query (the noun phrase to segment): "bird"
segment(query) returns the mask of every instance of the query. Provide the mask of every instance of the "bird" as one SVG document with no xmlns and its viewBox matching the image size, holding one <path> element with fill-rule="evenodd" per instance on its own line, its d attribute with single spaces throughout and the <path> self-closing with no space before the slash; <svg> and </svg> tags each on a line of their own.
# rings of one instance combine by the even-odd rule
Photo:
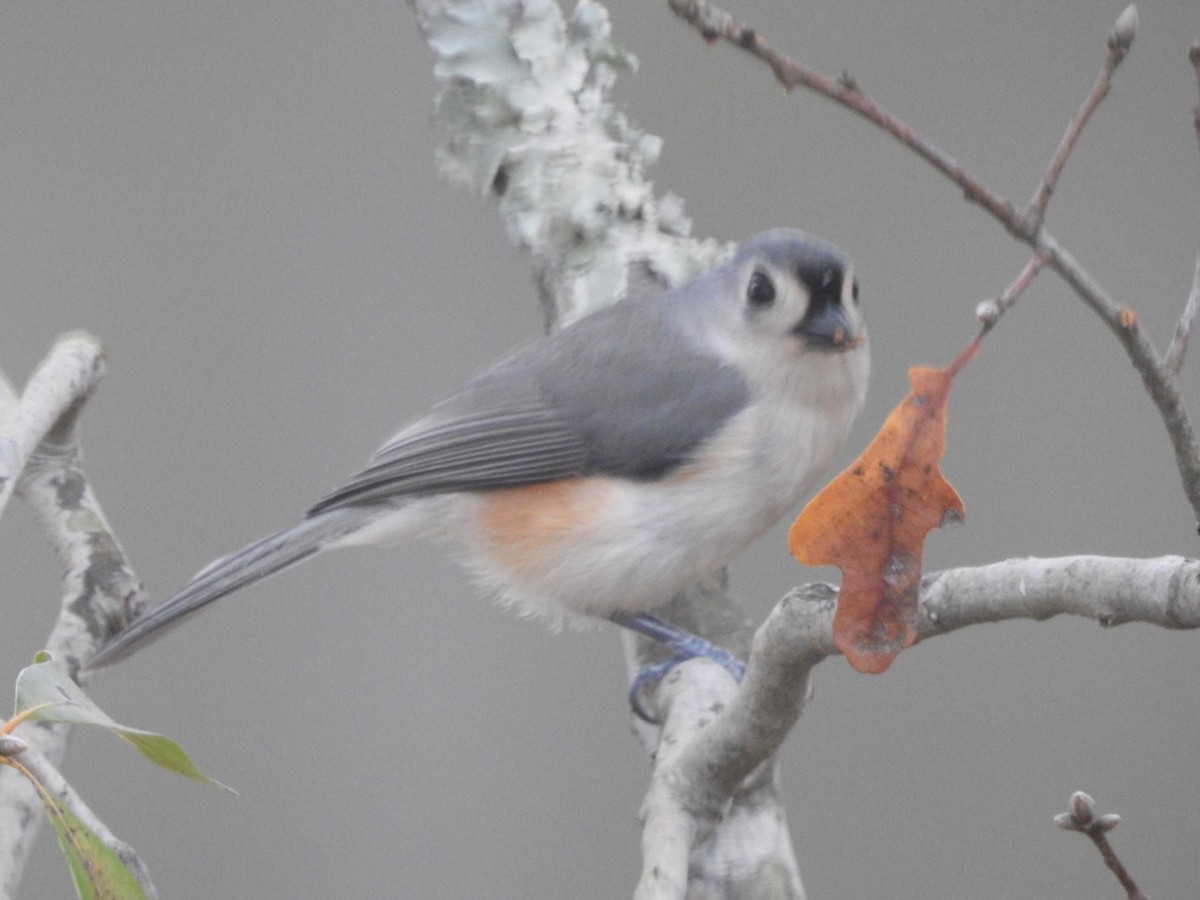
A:
<svg viewBox="0 0 1200 900">
<path fill-rule="evenodd" d="M 123 659 L 210 603 L 328 549 L 428 537 L 448 545 L 483 585 L 508 603 L 553 621 L 604 618 L 622 625 L 690 649 L 684 634 L 650 612 L 690 585 L 723 568 L 812 491 L 838 452 L 864 403 L 870 366 L 869 345 L 852 264 L 834 244 L 797 229 L 778 228 L 749 237 L 730 258 L 680 287 L 626 297 L 526 346 L 473 379 L 392 437 L 348 481 L 313 504 L 301 521 L 208 565 L 165 602 L 133 619 L 84 664 L 91 671 Z"/>
</svg>

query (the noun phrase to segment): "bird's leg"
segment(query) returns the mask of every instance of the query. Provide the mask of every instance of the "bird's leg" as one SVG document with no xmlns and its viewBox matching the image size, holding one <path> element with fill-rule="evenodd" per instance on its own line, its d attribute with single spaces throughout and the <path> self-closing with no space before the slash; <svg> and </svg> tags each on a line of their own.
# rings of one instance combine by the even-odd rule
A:
<svg viewBox="0 0 1200 900">
<path fill-rule="evenodd" d="M 636 714 L 650 723 L 656 722 L 641 702 L 642 691 L 659 680 L 676 665 L 697 657 L 708 659 L 722 666 L 740 683 L 745 671 L 745 664 L 729 652 L 698 636 L 682 630 L 648 613 L 615 613 L 609 616 L 610 621 L 659 642 L 673 652 L 673 657 L 662 662 L 642 667 L 633 678 L 629 691 L 630 704 Z"/>
</svg>

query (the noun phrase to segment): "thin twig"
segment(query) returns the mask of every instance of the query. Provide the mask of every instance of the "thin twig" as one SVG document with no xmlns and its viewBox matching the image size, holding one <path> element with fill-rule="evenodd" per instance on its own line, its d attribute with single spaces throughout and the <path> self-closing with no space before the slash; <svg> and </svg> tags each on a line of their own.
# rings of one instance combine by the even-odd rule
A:
<svg viewBox="0 0 1200 900">
<path fill-rule="evenodd" d="M 838 81 L 825 77 L 772 48 L 758 32 L 705 0 L 668 0 L 670 9 L 698 30 L 707 41 L 725 40 L 765 62 L 785 88 L 801 84 L 833 100 L 871 121 L 922 157 L 963 190 L 965 198 L 982 206 L 1018 239 L 1032 247 L 1070 286 L 1116 335 L 1158 409 L 1173 446 L 1185 496 L 1200 523 L 1200 447 L 1174 378 L 1142 331 L 1135 311 L 1114 301 L 1090 273 L 1044 228 L 1043 209 L 1032 207 L 1023 211 L 964 171 L 955 160 L 863 94 L 848 78 Z M 1118 19 L 1109 43 L 1128 50 L 1137 24 L 1136 9 L 1129 7 Z M 1068 139 L 1048 171 L 1050 191 L 1078 134 Z M 1103 77 L 1096 82 L 1106 87 L 1092 104 L 1084 103 L 1088 117 L 1107 89 L 1107 79 Z M 1104 69 L 1114 68 L 1111 49 Z M 1200 59 L 1200 49 L 1192 50 L 1193 63 Z M 1081 129 L 1086 116 L 1074 130 Z"/>
<path fill-rule="evenodd" d="M 984 334 L 991 330 L 1007 310 L 1011 308 L 1045 266 L 1049 258 L 1042 254 L 1036 252 L 1009 285 L 993 300 L 984 301 L 977 307 L 976 316 L 982 324 Z"/>
<path fill-rule="evenodd" d="M 1061 828 L 1083 834 L 1093 842 L 1106 865 L 1113 873 L 1126 891 L 1128 900 L 1148 900 L 1117 855 L 1107 838 L 1107 833 L 1113 830 L 1120 822 L 1120 817 L 1114 814 L 1096 815 L 1094 800 L 1085 792 L 1075 792 L 1070 799 L 1069 812 L 1056 815 L 1054 821 Z"/>
<path fill-rule="evenodd" d="M 1108 40 L 1108 53 L 1096 81 L 1068 126 L 1042 180 L 1029 203 L 1030 213 L 1039 216 L 1043 215 L 1068 158 L 1092 114 L 1109 92 L 1112 75 L 1130 49 L 1137 29 L 1138 19 L 1136 7 L 1131 4 L 1119 17 Z"/>
<path fill-rule="evenodd" d="M 1200 41 L 1192 44 L 1189 48 L 1189 59 L 1193 66 L 1197 78 L 1198 90 L 1200 90 Z M 1194 110 L 1193 123 L 1196 134 L 1198 143 L 1200 145 L 1200 102 Z"/>
<path fill-rule="evenodd" d="M 1177 377 L 1181 371 L 1190 337 L 1196 327 L 1197 319 L 1200 314 L 1200 251 L 1198 251 L 1192 286 L 1183 311 L 1178 322 L 1164 361 L 1164 369 L 1170 376 Z M 1196 73 L 1198 93 L 1200 90 L 1200 41 L 1191 45 L 1189 49 L 1189 59 Z M 1194 109 L 1193 124 L 1199 151 L 1200 149 L 1200 101 Z"/>
<path fill-rule="evenodd" d="M 1128 900 L 1149 900 L 1133 879 L 1115 852 L 1104 833 L 1100 832 L 1089 832 L 1088 836 L 1099 851 L 1107 867 L 1112 871 L 1127 893 Z"/>
<path fill-rule="evenodd" d="M 1014 228 L 1023 228 L 1024 224 L 1012 204 L 986 187 L 982 182 L 968 174 L 957 161 L 866 95 L 848 78 L 834 79 L 823 75 L 785 54 L 778 52 L 752 27 L 739 21 L 723 10 L 704 0 L 668 0 L 671 9 L 695 28 L 710 42 L 722 39 L 750 53 L 768 65 L 779 82 L 789 90 L 799 85 L 809 88 L 852 110 L 886 131 L 941 172 L 962 189 L 965 197 L 989 210 L 998 219 Z"/>
<path fill-rule="evenodd" d="M 1163 363 L 1163 368 L 1170 376 L 1178 378 L 1184 362 L 1190 338 L 1195 329 L 1200 308 L 1200 252 L 1198 250 L 1191 289 L 1183 311 L 1177 323 L 1172 340 Z"/>
</svg>

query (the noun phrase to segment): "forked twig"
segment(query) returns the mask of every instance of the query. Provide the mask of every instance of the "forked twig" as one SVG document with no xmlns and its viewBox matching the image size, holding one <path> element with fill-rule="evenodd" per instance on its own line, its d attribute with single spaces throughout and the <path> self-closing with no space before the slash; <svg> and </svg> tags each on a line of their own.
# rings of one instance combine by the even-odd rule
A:
<svg viewBox="0 0 1200 900">
<path fill-rule="evenodd" d="M 771 47 L 758 31 L 705 0 L 666 0 L 673 11 L 698 30 L 708 42 L 727 41 L 766 63 L 785 88 L 801 85 L 818 92 L 871 121 L 935 167 L 962 190 L 966 199 L 983 207 L 1014 236 L 1034 249 L 1040 267 L 1051 266 L 1116 335 L 1159 411 L 1174 449 L 1185 495 L 1200 523 L 1200 445 L 1178 389 L 1177 365 L 1181 365 L 1188 336 L 1196 323 L 1196 304 L 1190 299 L 1176 329 L 1176 337 L 1167 356 L 1162 358 L 1142 330 L 1135 310 L 1115 301 L 1098 282 L 1044 226 L 1045 207 L 1087 121 L 1108 91 L 1112 74 L 1132 45 L 1138 23 L 1136 8 L 1130 5 L 1118 18 L 1108 40 L 1108 53 L 1096 82 L 1072 120 L 1031 201 L 1023 210 L 970 175 L 950 156 L 864 94 L 850 78 L 835 80 L 823 75 Z M 1200 79 L 1200 45 L 1193 45 L 1189 53 Z M 997 303 L 976 310 L 985 318 L 1004 309 Z M 1200 110 L 1197 111 L 1197 132 L 1200 137 Z"/>
</svg>

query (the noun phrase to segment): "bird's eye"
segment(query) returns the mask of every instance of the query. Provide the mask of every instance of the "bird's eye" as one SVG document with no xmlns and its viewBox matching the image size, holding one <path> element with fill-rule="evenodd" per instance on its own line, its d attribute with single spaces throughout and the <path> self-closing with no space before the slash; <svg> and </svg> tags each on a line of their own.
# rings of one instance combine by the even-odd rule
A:
<svg viewBox="0 0 1200 900">
<path fill-rule="evenodd" d="M 775 288 L 770 277 L 762 271 L 756 271 L 751 275 L 746 292 L 747 300 L 751 306 L 764 307 L 772 304 L 776 296 Z"/>
<path fill-rule="evenodd" d="M 859 283 L 857 279 L 852 280 L 852 297 L 855 302 L 857 302 L 859 298 Z"/>
</svg>

